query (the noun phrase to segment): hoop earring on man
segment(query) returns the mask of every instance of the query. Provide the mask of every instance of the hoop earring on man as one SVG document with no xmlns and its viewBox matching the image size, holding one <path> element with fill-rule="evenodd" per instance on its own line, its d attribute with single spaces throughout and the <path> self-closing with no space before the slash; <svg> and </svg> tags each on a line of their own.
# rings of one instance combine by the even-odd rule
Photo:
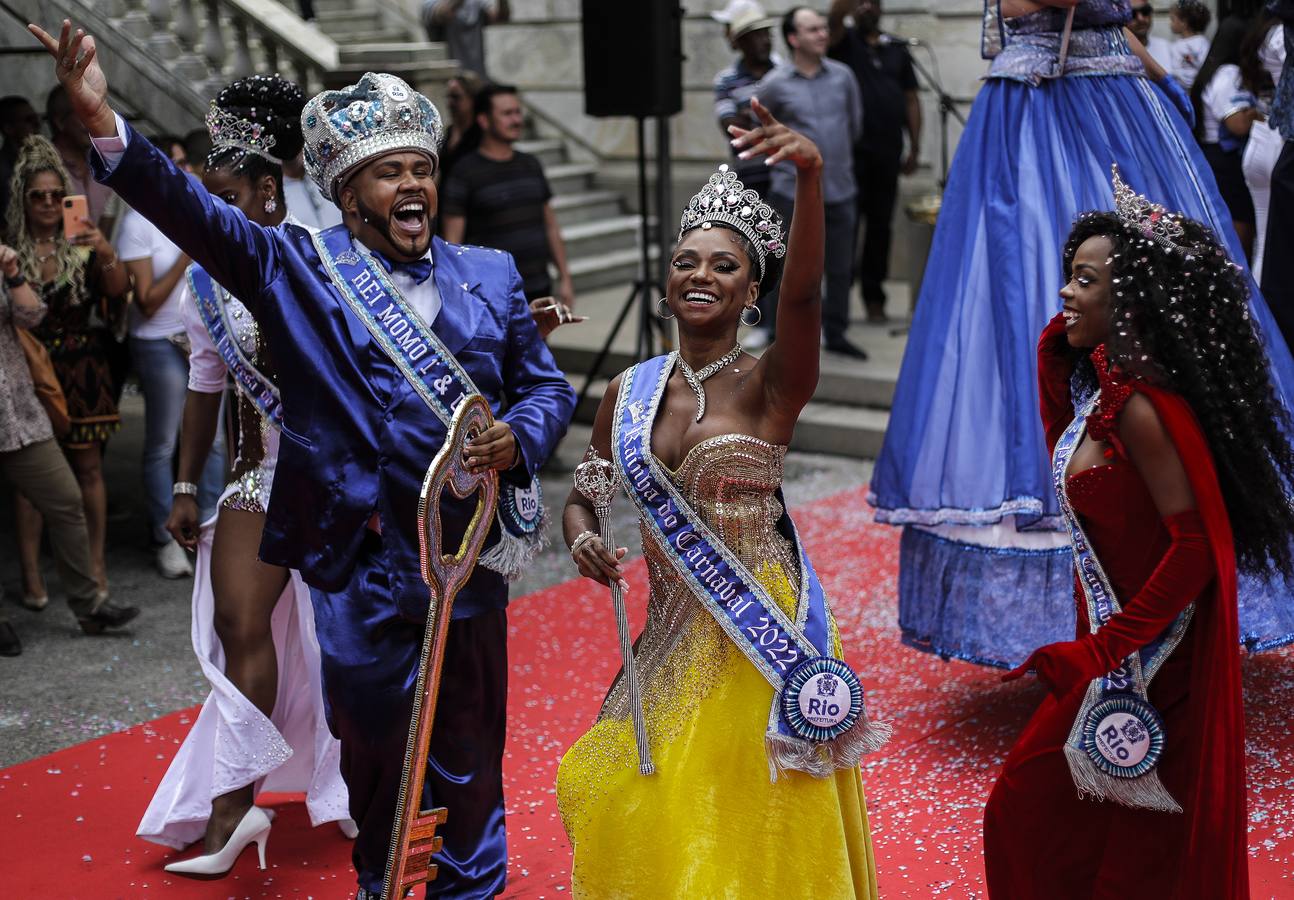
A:
<svg viewBox="0 0 1294 900">
<path fill-rule="evenodd" d="M 740 316 L 740 323 L 748 327 L 753 327 L 759 324 L 762 320 L 762 311 L 756 306 L 746 306 L 743 310 Z M 747 313 L 753 310 L 756 314 L 754 321 L 747 321 Z"/>
<path fill-rule="evenodd" d="M 671 319 L 675 317 L 673 313 L 669 310 L 667 297 L 660 297 L 656 304 L 656 311 L 659 318 L 666 319 Z"/>
</svg>

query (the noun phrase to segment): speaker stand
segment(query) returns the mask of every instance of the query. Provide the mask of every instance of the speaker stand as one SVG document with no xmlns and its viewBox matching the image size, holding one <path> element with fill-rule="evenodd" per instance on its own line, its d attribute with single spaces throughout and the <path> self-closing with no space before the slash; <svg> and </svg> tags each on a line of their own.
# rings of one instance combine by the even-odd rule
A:
<svg viewBox="0 0 1294 900">
<path fill-rule="evenodd" d="M 577 401 L 577 409 L 581 406 L 592 384 L 598 377 L 616 339 L 631 311 L 637 308 L 638 328 L 635 344 L 635 357 L 638 362 L 654 356 L 654 329 L 659 330 L 663 348 L 667 342 L 664 323 L 655 315 L 654 304 L 665 293 L 651 262 L 650 247 L 661 243 L 653 240 L 649 218 L 645 125 L 646 117 L 636 116 L 637 126 L 637 161 L 640 243 L 641 256 L 639 272 L 619 312 L 611 330 L 586 373 Z M 663 211 L 667 187 L 658 184 L 658 203 Z M 668 128 L 668 119 L 661 117 L 657 121 L 659 131 Z M 668 148 L 667 136 L 660 146 Z"/>
</svg>

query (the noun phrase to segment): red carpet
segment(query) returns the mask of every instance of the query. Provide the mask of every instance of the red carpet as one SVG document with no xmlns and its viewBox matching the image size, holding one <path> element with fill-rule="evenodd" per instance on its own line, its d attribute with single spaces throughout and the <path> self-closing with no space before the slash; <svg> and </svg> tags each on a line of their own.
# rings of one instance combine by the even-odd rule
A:
<svg viewBox="0 0 1294 900">
<path fill-rule="evenodd" d="M 1003 754 L 1041 696 L 1036 684 L 1000 685 L 996 673 L 962 663 L 948 663 L 900 646 L 895 623 L 897 531 L 871 523 L 860 488 L 800 509 L 797 518 L 841 624 L 846 646 L 868 689 L 870 709 L 895 723 L 895 737 L 882 756 L 864 769 L 883 897 L 983 897 L 980 833 L 981 809 Z M 310 830 L 302 804 L 265 798 L 280 811 L 267 849 L 271 868 L 261 873 L 248 852 L 228 878 L 211 883 L 177 879 L 161 871 L 171 852 L 132 837 L 139 818 L 188 725 L 191 709 L 0 772 L 0 833 L 7 895 L 60 898 L 347 898 L 354 895 L 348 844 L 332 825 Z M 511 606 L 510 742 L 505 765 L 508 785 L 511 897 L 563 897 L 569 892 L 569 854 L 555 806 L 553 788 L 557 759 L 593 717 L 619 662 L 612 613 L 602 588 L 579 580 L 522 597 Z M 1251 881 L 1255 898 L 1294 898 L 1294 742 L 1289 712 L 1294 706 L 1294 651 L 1280 651 L 1245 660 L 1245 682 L 1249 735 Z M 646 592 L 642 562 L 631 568 L 631 605 L 641 609 Z"/>
</svg>

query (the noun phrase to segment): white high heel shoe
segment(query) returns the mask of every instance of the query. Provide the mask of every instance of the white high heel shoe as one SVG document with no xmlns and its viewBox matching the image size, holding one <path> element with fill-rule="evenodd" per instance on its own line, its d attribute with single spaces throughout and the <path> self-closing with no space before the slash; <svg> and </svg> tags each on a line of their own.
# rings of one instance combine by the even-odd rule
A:
<svg viewBox="0 0 1294 900">
<path fill-rule="evenodd" d="M 274 812 L 252 805 L 244 816 L 224 846 L 217 852 L 165 865 L 166 872 L 200 878 L 217 878 L 223 876 L 232 868 L 242 851 L 251 843 L 257 843 L 260 869 L 266 869 L 265 850 Z"/>
</svg>

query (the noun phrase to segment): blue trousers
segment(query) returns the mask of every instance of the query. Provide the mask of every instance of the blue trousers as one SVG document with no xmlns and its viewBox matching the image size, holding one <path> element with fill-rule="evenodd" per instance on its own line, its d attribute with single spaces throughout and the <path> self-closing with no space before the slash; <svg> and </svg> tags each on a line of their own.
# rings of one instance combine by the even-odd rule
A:
<svg viewBox="0 0 1294 900">
<path fill-rule="evenodd" d="M 360 829 L 352 851 L 360 887 L 381 892 L 402 772 L 424 625 L 400 615 L 390 594 L 379 536 L 369 533 L 349 585 L 335 593 L 312 589 L 329 725 L 341 743 L 341 771 L 349 792 L 350 813 Z M 422 809 L 447 806 L 449 819 L 437 832 L 444 838 L 443 851 L 434 858 L 439 868 L 436 880 L 428 886 L 428 897 L 483 898 L 501 893 L 506 879 L 506 844 L 502 782 L 507 690 L 506 611 L 499 609 L 451 622 L 431 743 Z"/>
<path fill-rule="evenodd" d="M 174 478 L 173 459 L 178 443 L 188 383 L 189 365 L 184 351 L 166 339 L 144 339 L 132 337 L 130 343 L 133 362 L 145 399 L 145 437 L 143 455 L 143 480 L 148 509 L 152 540 L 157 544 L 165 544 L 173 539 L 164 527 L 171 510 Z M 219 427 L 199 480 L 198 502 L 202 521 L 207 521 L 215 512 L 217 501 L 225 486 L 226 458 L 224 429 Z"/>
</svg>

